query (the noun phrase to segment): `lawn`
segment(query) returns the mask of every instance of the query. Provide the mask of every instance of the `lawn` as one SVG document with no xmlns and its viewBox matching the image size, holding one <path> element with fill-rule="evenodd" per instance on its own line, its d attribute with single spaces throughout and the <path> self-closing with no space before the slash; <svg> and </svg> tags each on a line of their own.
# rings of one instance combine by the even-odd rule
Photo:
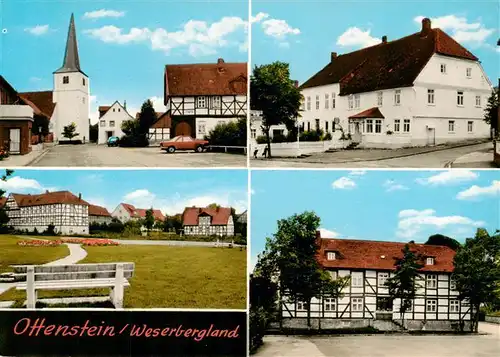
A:
<svg viewBox="0 0 500 357">
<path fill-rule="evenodd" d="M 80 263 L 135 262 L 135 274 L 131 281 L 131 286 L 125 290 L 124 308 L 211 308 L 246 309 L 246 251 L 238 248 L 186 247 L 168 246 L 114 246 L 112 247 L 84 247 L 88 253 L 87 257 Z M 91 291 L 78 290 L 68 291 L 39 291 L 39 297 L 54 297 L 108 295 L 108 291 L 95 289 Z M 25 293 L 11 289 L 0 296 L 0 300 L 15 300 L 19 303 L 25 299 Z"/>
<path fill-rule="evenodd" d="M 24 247 L 17 245 L 17 242 L 28 238 L 22 239 L 9 235 L 0 235 L 0 273 L 11 271 L 10 265 L 23 264 L 23 265 L 34 264 L 44 264 L 64 257 L 70 254 L 67 246 L 45 247 Z"/>
</svg>

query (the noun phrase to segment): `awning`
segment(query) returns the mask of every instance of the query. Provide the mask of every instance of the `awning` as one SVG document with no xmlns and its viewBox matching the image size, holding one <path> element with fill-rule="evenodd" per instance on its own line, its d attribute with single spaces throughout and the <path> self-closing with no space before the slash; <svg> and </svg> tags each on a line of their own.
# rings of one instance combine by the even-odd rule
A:
<svg viewBox="0 0 500 357">
<path fill-rule="evenodd" d="M 359 119 L 373 118 L 378 119 L 385 119 L 378 107 L 375 107 L 368 109 L 359 113 L 349 117 L 349 119 L 354 119 L 352 120 Z"/>
</svg>

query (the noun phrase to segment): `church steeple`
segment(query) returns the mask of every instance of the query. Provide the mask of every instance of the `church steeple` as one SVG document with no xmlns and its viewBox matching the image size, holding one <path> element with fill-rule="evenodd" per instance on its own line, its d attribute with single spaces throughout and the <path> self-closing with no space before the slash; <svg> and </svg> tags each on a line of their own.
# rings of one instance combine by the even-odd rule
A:
<svg viewBox="0 0 500 357">
<path fill-rule="evenodd" d="M 79 72 L 83 73 L 80 67 L 80 63 L 79 58 L 76 34 L 74 19 L 74 15 L 72 13 L 69 26 L 67 39 L 65 51 L 64 61 L 62 67 L 54 73 L 62 73 Z"/>
</svg>

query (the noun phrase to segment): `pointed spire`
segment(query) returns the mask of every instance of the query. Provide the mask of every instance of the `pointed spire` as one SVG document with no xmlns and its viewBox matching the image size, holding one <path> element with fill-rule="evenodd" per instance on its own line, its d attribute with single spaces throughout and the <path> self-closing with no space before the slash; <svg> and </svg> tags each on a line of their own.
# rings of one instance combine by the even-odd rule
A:
<svg viewBox="0 0 500 357">
<path fill-rule="evenodd" d="M 74 19 L 74 15 L 72 12 L 71 16 L 66 45 L 65 52 L 64 61 L 62 67 L 56 71 L 56 73 L 73 72 L 81 72 L 79 58 L 75 26 Z"/>
</svg>

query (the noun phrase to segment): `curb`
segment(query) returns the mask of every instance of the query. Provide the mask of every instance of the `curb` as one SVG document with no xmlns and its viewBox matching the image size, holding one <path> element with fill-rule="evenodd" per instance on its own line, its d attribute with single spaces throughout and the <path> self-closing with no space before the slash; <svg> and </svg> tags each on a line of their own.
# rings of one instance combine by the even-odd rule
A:
<svg viewBox="0 0 500 357">
<path fill-rule="evenodd" d="M 50 149 L 48 148 L 46 149 L 44 149 L 41 154 L 36 157 L 26 164 L 23 166 L 31 166 L 35 164 L 41 160 L 48 152 Z"/>
</svg>

